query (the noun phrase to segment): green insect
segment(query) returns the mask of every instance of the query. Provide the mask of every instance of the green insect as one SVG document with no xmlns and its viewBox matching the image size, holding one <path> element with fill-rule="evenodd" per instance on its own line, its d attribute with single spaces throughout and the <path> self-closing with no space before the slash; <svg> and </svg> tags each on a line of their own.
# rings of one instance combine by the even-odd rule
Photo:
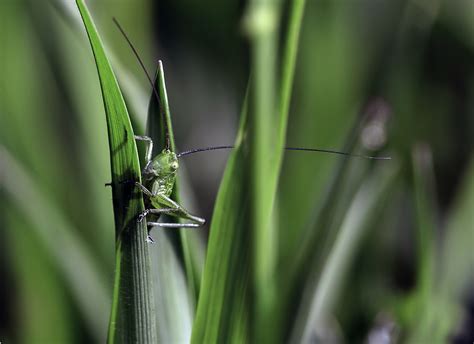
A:
<svg viewBox="0 0 474 344">
<path fill-rule="evenodd" d="M 155 226 L 167 228 L 195 228 L 203 225 L 205 220 L 191 214 L 179 204 L 170 198 L 176 178 L 177 171 L 179 167 L 178 157 L 176 153 L 166 148 L 154 158 L 151 157 L 153 145 L 151 138 L 146 136 L 135 136 L 136 140 L 146 141 L 147 145 L 145 157 L 145 166 L 142 171 L 142 177 L 143 185 L 135 181 L 135 184 L 142 192 L 146 197 L 145 202 L 146 210 L 139 216 L 138 220 L 141 221 L 150 214 L 157 215 L 165 214 L 182 218 L 192 221 L 191 223 L 163 223 L 152 221 L 147 221 L 149 226 Z"/>
<path fill-rule="evenodd" d="M 147 136 L 135 136 L 135 140 L 145 141 L 147 145 L 145 156 L 145 165 L 142 171 L 142 183 L 135 182 L 135 186 L 144 194 L 145 210 L 138 217 L 139 223 L 146 218 L 148 227 L 177 228 L 195 228 L 203 226 L 206 222 L 203 218 L 193 215 L 175 201 L 170 198 L 174 185 L 179 165 L 178 158 L 188 155 L 200 152 L 235 148 L 232 145 L 201 148 L 185 151 L 177 154 L 171 150 L 170 133 L 164 114 L 162 119 L 164 127 L 164 150 L 152 159 L 153 143 L 151 138 Z M 326 149 L 291 147 L 285 147 L 286 150 L 296 151 L 319 152 L 337 154 L 346 156 L 367 158 L 368 159 L 384 160 L 391 159 L 388 157 L 376 157 L 354 154 Z M 135 48 L 128 37 L 115 18 L 114 19 L 115 23 L 130 46 L 138 61 L 146 75 L 158 103 L 160 103 L 160 97 L 144 65 Z M 172 216 L 191 221 L 184 223 L 169 223 L 157 222 L 161 214 Z M 149 235 L 147 241 L 153 242 L 153 240 Z M 150 220 L 149 216 L 153 216 L 153 220 Z"/>
<path fill-rule="evenodd" d="M 164 150 L 152 159 L 153 142 L 151 138 L 147 136 L 135 136 L 135 140 L 145 141 L 147 145 L 145 156 L 145 165 L 142 171 L 142 184 L 135 181 L 135 186 L 139 188 L 145 197 L 145 211 L 138 216 L 138 221 L 140 222 L 147 218 L 147 225 L 151 227 L 155 226 L 165 228 L 196 228 L 205 224 L 206 220 L 192 214 L 176 202 L 170 198 L 174 185 L 179 165 L 178 158 L 191 154 L 207 151 L 226 149 L 232 149 L 234 146 L 219 146 L 195 149 L 182 152 L 177 154 L 170 149 L 169 136 L 169 132 L 165 139 L 166 144 Z M 192 221 L 187 223 L 170 223 L 156 222 L 161 214 L 173 216 Z M 155 221 L 148 221 L 149 214 L 155 217 Z M 152 238 L 148 235 L 147 242 L 153 242 Z"/>
</svg>

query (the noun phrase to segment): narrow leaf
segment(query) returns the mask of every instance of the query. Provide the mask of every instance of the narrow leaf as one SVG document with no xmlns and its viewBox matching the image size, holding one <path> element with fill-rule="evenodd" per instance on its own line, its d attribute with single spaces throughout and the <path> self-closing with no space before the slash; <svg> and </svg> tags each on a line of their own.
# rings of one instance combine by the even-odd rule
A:
<svg viewBox="0 0 474 344">
<path fill-rule="evenodd" d="M 140 168 L 134 135 L 125 103 L 114 74 L 107 58 L 102 44 L 87 8 L 82 0 L 76 0 L 93 50 L 99 76 L 103 97 L 107 121 L 112 177 L 112 192 L 116 233 L 116 273 L 113 303 L 109 327 L 109 342 L 156 342 L 156 325 L 153 309 L 153 297 L 149 272 L 149 255 L 146 241 L 147 231 L 145 222 L 137 222 L 137 215 L 144 210 L 143 199 L 134 186 L 134 181 L 140 181 Z"/>
<path fill-rule="evenodd" d="M 151 248 L 150 252 L 152 260 L 152 273 L 156 291 L 155 296 L 156 304 L 159 308 L 157 328 L 160 342 L 190 342 L 192 322 L 197 295 L 197 285 L 200 281 L 200 274 L 194 276 L 194 267 L 191 263 L 190 255 L 187 246 L 187 235 L 197 234 L 195 230 L 169 230 L 158 228 L 151 233 L 158 245 Z M 158 92 L 159 99 L 153 91 L 149 104 L 147 130 L 154 143 L 153 156 L 160 153 L 165 147 L 165 132 L 167 128 L 172 150 L 176 152 L 170 111 L 165 82 L 163 64 L 159 60 L 154 86 Z M 178 188 L 178 179 L 175 184 L 171 198 L 180 204 Z M 180 219 L 162 214 L 163 222 L 171 223 L 180 221 Z"/>
</svg>

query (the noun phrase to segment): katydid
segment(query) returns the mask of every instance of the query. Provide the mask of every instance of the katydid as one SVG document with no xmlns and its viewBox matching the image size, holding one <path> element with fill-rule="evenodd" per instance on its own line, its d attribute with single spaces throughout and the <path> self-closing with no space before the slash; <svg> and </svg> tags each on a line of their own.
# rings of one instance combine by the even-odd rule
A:
<svg viewBox="0 0 474 344">
<path fill-rule="evenodd" d="M 191 220 L 191 223 L 166 223 L 152 222 L 148 221 L 148 226 L 156 226 L 168 228 L 180 228 L 178 227 L 193 228 L 201 226 L 206 222 L 202 218 L 192 215 L 181 206 L 170 198 L 176 178 L 176 174 L 179 166 L 177 155 L 166 147 L 162 152 L 152 159 L 151 155 L 153 144 L 151 138 L 144 136 L 135 136 L 135 140 L 141 140 L 146 141 L 148 145 L 146 150 L 145 159 L 145 166 L 142 172 L 142 184 L 135 182 L 135 184 L 147 198 L 145 202 L 146 208 L 144 212 L 139 216 L 138 221 L 142 221 L 148 214 L 153 214 L 157 215 L 164 214 L 170 215 Z"/>
<path fill-rule="evenodd" d="M 136 187 L 146 196 L 145 201 L 145 211 L 138 216 L 138 221 L 142 221 L 149 215 L 153 215 L 156 219 L 153 221 L 147 221 L 147 225 L 151 227 L 156 226 L 166 228 L 195 228 L 200 227 L 205 224 L 205 220 L 197 216 L 193 215 L 179 204 L 170 198 L 174 185 L 179 165 L 178 158 L 194 153 L 235 148 L 230 145 L 201 148 L 185 151 L 177 154 L 171 149 L 170 134 L 167 122 L 164 114 L 162 111 L 165 138 L 164 136 L 165 148 L 156 157 L 152 158 L 153 140 L 147 136 L 135 136 L 135 140 L 145 141 L 147 145 L 145 156 L 145 165 L 142 171 L 142 183 L 134 182 Z M 329 153 L 347 156 L 378 160 L 389 160 L 391 157 L 378 157 L 355 154 L 327 149 L 292 147 L 285 147 L 285 150 Z M 125 32 L 115 18 L 113 20 L 131 48 L 152 87 L 152 90 L 159 104 L 161 103 L 160 97 L 138 53 Z M 185 223 L 169 223 L 157 222 L 160 214 L 164 214 L 184 219 L 190 221 Z M 153 242 L 153 240 L 149 235 L 147 241 Z M 160 68 L 162 68 L 160 60 Z"/>
</svg>

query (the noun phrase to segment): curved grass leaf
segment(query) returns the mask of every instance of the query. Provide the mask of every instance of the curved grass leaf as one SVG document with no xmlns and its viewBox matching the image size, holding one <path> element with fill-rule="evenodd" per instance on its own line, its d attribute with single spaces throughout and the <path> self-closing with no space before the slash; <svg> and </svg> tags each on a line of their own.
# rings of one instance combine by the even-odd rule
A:
<svg viewBox="0 0 474 344">
<path fill-rule="evenodd" d="M 133 185 L 133 181 L 140 181 L 140 168 L 134 135 L 127 110 L 122 95 L 115 77 L 87 8 L 82 0 L 76 0 L 93 50 L 99 76 L 103 97 L 107 121 L 112 177 L 112 192 L 116 233 L 116 271 L 112 309 L 109 327 L 109 342 L 156 342 L 156 324 L 153 309 L 153 297 L 149 272 L 149 256 L 146 240 L 147 232 L 146 223 L 136 221 L 137 215 L 144 210 L 143 200 Z"/>
</svg>

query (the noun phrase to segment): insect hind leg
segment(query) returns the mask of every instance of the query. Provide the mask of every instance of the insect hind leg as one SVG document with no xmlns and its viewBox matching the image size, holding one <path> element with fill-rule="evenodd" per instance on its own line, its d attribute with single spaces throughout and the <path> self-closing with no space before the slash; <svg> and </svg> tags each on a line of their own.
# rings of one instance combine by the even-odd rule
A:
<svg viewBox="0 0 474 344">
<path fill-rule="evenodd" d="M 187 212 L 183 212 L 183 208 L 161 208 L 159 209 L 151 209 L 145 210 L 146 214 L 144 215 L 145 217 L 149 214 L 164 214 L 175 217 L 188 219 L 194 222 L 189 223 L 171 223 L 151 222 L 147 222 L 148 226 L 156 226 L 166 228 L 197 228 L 202 226 L 205 224 L 205 220 L 196 216 L 192 215 Z"/>
<path fill-rule="evenodd" d="M 138 217 L 138 222 L 142 222 L 147 216 L 149 214 L 154 214 L 159 215 L 163 213 L 168 214 L 174 211 L 177 211 L 177 209 L 169 208 L 162 208 L 156 209 L 152 208 L 150 209 L 145 209 Z"/>
<path fill-rule="evenodd" d="M 174 210 L 167 215 L 169 215 L 181 218 L 190 220 L 200 226 L 204 225 L 206 221 L 204 219 L 197 216 L 193 215 L 188 211 L 176 202 L 171 199 L 167 196 L 162 194 L 158 194 L 153 197 L 156 202 L 164 207 L 173 209 Z"/>
<path fill-rule="evenodd" d="M 196 223 L 171 223 L 151 222 L 147 222 L 148 226 L 155 226 L 165 228 L 196 228 L 201 227 L 201 225 Z"/>
</svg>

